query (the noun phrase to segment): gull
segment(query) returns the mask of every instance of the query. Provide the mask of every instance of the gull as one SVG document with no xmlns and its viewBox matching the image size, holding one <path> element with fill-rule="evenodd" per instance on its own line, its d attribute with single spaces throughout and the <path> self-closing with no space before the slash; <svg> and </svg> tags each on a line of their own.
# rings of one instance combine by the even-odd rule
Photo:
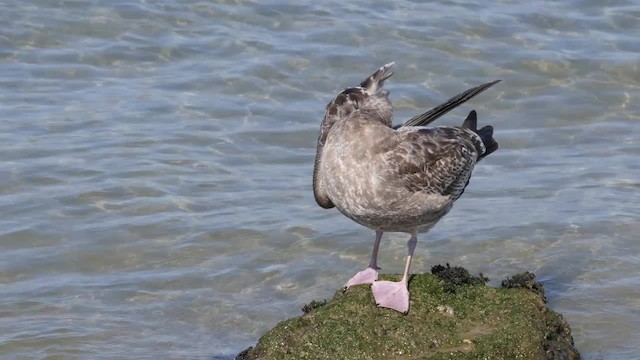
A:
<svg viewBox="0 0 640 360">
<path fill-rule="evenodd" d="M 315 200 L 322 208 L 329 209 L 335 207 L 344 215 L 357 223 L 374 230 L 376 235 L 371 258 L 367 268 L 353 276 L 344 286 L 345 291 L 353 285 L 370 284 L 377 305 L 408 314 L 409 306 L 408 276 L 419 233 L 427 232 L 451 209 L 453 204 L 464 192 L 476 163 L 499 148 L 493 137 L 493 128 L 487 125 L 477 130 L 477 114 L 473 109 L 461 126 L 425 127 L 430 123 L 500 81 L 494 81 L 480 85 L 455 96 L 444 103 L 397 126 L 392 126 L 392 107 L 388 91 L 383 88 L 384 81 L 393 75 L 391 62 L 381 67 L 357 86 L 343 90 L 327 105 L 318 138 L 313 176 L 313 188 Z M 398 282 L 378 281 L 378 248 L 384 232 L 401 232 L 411 234 L 407 244 L 408 252 L 402 279 Z"/>
</svg>

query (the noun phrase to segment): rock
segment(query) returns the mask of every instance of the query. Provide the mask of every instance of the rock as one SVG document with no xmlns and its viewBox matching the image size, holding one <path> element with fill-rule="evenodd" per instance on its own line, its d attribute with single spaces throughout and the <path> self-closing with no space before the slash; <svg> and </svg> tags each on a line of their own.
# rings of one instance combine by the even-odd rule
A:
<svg viewBox="0 0 640 360">
<path fill-rule="evenodd" d="M 410 310 L 406 316 L 392 310 L 376 307 L 369 286 L 364 285 L 353 287 L 346 292 L 338 291 L 330 301 L 314 302 L 304 307 L 302 316 L 283 321 L 263 336 L 255 347 L 247 349 L 237 356 L 237 360 L 335 359 L 581 359 L 578 351 L 574 348 L 569 326 L 561 316 L 548 308 L 541 283 L 535 281 L 532 273 L 519 274 L 505 281 L 502 288 L 487 287 L 485 276 L 473 277 L 465 269 L 447 266 L 434 267 L 433 274 L 414 274 L 410 280 Z M 399 280 L 400 276 L 390 275 L 380 277 L 387 280 Z"/>
<path fill-rule="evenodd" d="M 452 307 L 447 305 L 440 305 L 436 307 L 437 310 L 444 315 L 451 317 L 455 316 L 454 315 L 454 311 Z"/>
</svg>

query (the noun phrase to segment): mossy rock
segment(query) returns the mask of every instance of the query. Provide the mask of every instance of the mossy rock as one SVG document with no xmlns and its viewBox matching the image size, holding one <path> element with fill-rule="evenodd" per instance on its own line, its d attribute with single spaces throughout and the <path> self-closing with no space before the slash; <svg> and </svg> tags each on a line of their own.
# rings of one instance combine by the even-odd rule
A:
<svg viewBox="0 0 640 360">
<path fill-rule="evenodd" d="M 416 274 L 410 278 L 410 309 L 407 315 L 376 306 L 369 286 L 364 285 L 352 287 L 346 292 L 338 291 L 330 301 L 312 303 L 303 307 L 304 315 L 280 323 L 261 338 L 255 348 L 249 348 L 238 355 L 237 360 L 335 359 L 579 359 L 580 355 L 574 347 L 568 324 L 562 317 L 547 307 L 542 286 L 531 273 L 519 274 L 504 282 L 502 288 L 485 287 L 486 278 L 470 276 L 464 268 L 435 266 L 432 274 Z M 380 276 L 384 280 L 400 280 L 398 275 Z"/>
</svg>

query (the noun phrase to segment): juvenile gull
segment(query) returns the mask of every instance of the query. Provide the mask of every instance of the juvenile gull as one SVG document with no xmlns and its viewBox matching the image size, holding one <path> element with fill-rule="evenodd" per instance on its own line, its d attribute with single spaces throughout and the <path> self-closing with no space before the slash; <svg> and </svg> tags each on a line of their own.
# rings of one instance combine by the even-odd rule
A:
<svg viewBox="0 0 640 360">
<path fill-rule="evenodd" d="M 493 127 L 486 126 L 478 130 L 476 112 L 472 110 L 461 126 L 445 126 L 426 128 L 428 124 L 500 81 L 496 80 L 470 89 L 450 99 L 446 102 L 397 126 L 392 126 L 392 105 L 387 91 L 382 88 L 384 81 L 394 74 L 391 70 L 393 62 L 380 68 L 356 87 L 346 89 L 327 105 L 318 139 L 313 178 L 314 197 L 320 206 L 327 209 L 335 207 L 343 214 L 354 221 L 376 231 L 376 237 L 369 266 L 351 278 L 345 285 L 345 290 L 356 284 L 372 284 L 373 295 L 378 305 L 406 313 L 409 308 L 408 275 L 417 240 L 416 233 L 428 231 L 448 212 L 467 187 L 474 166 L 478 161 L 498 149 L 498 144 L 493 138 Z M 402 280 L 398 282 L 378 281 L 378 249 L 383 232 L 409 232 L 408 254 Z"/>
</svg>

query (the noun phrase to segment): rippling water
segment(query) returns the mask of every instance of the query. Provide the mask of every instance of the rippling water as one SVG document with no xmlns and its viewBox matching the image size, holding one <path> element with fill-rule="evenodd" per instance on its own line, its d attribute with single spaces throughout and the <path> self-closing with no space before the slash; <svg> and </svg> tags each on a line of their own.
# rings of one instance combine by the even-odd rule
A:
<svg viewBox="0 0 640 360">
<path fill-rule="evenodd" d="M 374 233 L 314 204 L 311 190 L 311 173 L 317 132 L 325 105 L 341 88 L 353 85 L 382 64 L 396 60 L 396 74 L 388 84 L 399 122 L 469 87 L 500 77 L 504 81 L 445 118 L 441 124 L 458 124 L 472 107 L 478 110 L 481 123 L 493 123 L 501 149 L 478 166 L 469 188 L 448 216 L 429 233 L 420 237 L 414 269 L 418 273 L 437 263 L 451 262 L 488 275 L 495 283 L 507 275 L 531 269 L 545 282 L 551 304 L 569 319 L 577 346 L 586 359 L 640 359 L 640 161 L 640 36 L 640 10 L 635 1 L 564 1 L 539 3 L 507 0 L 484 4 L 454 0 L 433 4 L 406 1 L 357 3 L 341 1 L 287 3 L 283 1 L 28 1 L 0 1 L 0 218 L 0 358 L 95 359 L 134 358 L 225 359 L 248 346 L 280 320 L 299 314 L 301 303 L 328 297 L 368 261 Z M 388 234 L 380 250 L 384 272 L 402 272 L 406 234 Z"/>
</svg>

